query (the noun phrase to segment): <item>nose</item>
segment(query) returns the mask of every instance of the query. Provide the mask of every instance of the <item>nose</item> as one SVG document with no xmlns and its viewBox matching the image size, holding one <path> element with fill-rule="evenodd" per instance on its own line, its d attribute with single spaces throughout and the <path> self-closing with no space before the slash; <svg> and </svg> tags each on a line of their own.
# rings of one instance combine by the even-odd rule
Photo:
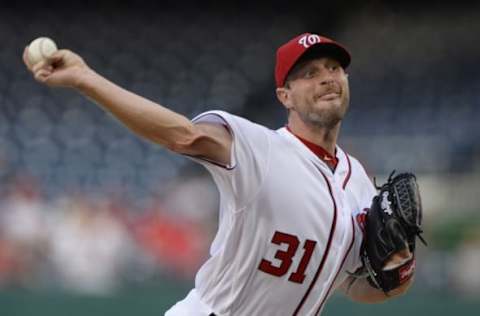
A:
<svg viewBox="0 0 480 316">
<path fill-rule="evenodd" d="M 323 67 L 322 72 L 322 74 L 320 82 L 321 85 L 333 85 L 335 81 L 333 72 L 328 68 L 327 67 Z"/>
<path fill-rule="evenodd" d="M 335 87 L 336 83 L 334 79 L 330 76 L 329 76 L 322 78 L 322 80 L 320 81 L 320 85 L 324 87 L 331 88 Z"/>
<path fill-rule="evenodd" d="M 325 86 L 333 86 L 335 83 L 334 79 L 329 75 L 330 76 L 326 76 L 320 81 L 320 85 Z"/>
</svg>

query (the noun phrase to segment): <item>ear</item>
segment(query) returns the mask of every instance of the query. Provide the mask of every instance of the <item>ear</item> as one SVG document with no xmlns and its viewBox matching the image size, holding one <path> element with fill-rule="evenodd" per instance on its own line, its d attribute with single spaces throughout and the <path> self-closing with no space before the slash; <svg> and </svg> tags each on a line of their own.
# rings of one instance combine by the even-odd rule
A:
<svg viewBox="0 0 480 316">
<path fill-rule="evenodd" d="M 292 107 L 291 104 L 290 90 L 288 88 L 284 87 L 280 87 L 276 89 L 276 94 L 278 99 L 287 110 L 288 110 Z"/>
</svg>

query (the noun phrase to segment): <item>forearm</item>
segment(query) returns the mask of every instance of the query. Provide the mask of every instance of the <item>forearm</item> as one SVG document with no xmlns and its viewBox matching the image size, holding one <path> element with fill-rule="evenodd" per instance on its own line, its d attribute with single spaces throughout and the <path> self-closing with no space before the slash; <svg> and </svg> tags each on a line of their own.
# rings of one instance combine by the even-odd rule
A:
<svg viewBox="0 0 480 316">
<path fill-rule="evenodd" d="M 126 90 L 120 87 L 101 76 L 88 67 L 80 56 L 69 50 L 65 49 L 59 50 L 47 59 L 41 61 L 33 65 L 28 61 L 28 48 L 24 48 L 23 59 L 25 64 L 32 73 L 37 81 L 52 87 L 67 87 L 75 89 L 98 104 L 111 113 L 134 132 L 143 137 L 161 145 L 175 152 L 205 158 L 226 165 L 230 164 L 230 153 L 232 141 L 232 135 L 220 124 L 194 124 L 187 118 L 147 99 Z"/>
<path fill-rule="evenodd" d="M 379 303 L 391 298 L 397 297 L 407 292 L 408 288 L 410 287 L 413 282 L 413 277 L 409 280 L 397 288 L 391 291 L 387 295 L 382 291 L 371 286 L 365 277 L 361 279 L 357 279 L 350 277 L 342 284 L 341 289 L 348 297 L 354 301 L 365 303 Z"/>
<path fill-rule="evenodd" d="M 181 147 L 187 146 L 193 140 L 194 125 L 185 117 L 149 100 L 124 89 L 115 84 L 91 70 L 87 68 L 81 75 L 76 88 L 80 92 L 110 112 L 135 133 L 154 142 L 162 145 L 174 151 L 181 151 Z"/>
</svg>

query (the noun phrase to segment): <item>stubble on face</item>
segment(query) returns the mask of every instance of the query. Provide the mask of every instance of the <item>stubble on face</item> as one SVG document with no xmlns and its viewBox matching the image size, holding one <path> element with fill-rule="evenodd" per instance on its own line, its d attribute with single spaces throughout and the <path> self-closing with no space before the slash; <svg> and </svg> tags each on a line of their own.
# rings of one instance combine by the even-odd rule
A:
<svg viewBox="0 0 480 316">
<path fill-rule="evenodd" d="M 347 84 L 340 88 L 341 93 L 339 98 L 336 98 L 332 100 L 320 100 L 320 98 L 314 96 L 309 98 L 303 94 L 299 96 L 294 101 L 297 105 L 294 109 L 302 121 L 306 124 L 316 128 L 331 129 L 337 125 L 346 115 L 349 105 L 349 95 L 348 84 Z"/>
</svg>

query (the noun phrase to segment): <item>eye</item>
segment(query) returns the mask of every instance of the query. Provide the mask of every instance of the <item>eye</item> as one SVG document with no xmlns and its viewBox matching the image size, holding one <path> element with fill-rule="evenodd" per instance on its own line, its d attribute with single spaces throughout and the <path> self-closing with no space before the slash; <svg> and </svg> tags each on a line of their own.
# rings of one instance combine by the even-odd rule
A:
<svg viewBox="0 0 480 316">
<path fill-rule="evenodd" d="M 340 66 L 339 68 L 339 65 L 331 65 L 329 68 L 330 70 L 335 72 L 339 70 Z"/>
<path fill-rule="evenodd" d="M 307 70 L 304 74 L 304 78 L 312 78 L 316 76 L 318 72 L 317 69 L 311 69 Z"/>
</svg>

